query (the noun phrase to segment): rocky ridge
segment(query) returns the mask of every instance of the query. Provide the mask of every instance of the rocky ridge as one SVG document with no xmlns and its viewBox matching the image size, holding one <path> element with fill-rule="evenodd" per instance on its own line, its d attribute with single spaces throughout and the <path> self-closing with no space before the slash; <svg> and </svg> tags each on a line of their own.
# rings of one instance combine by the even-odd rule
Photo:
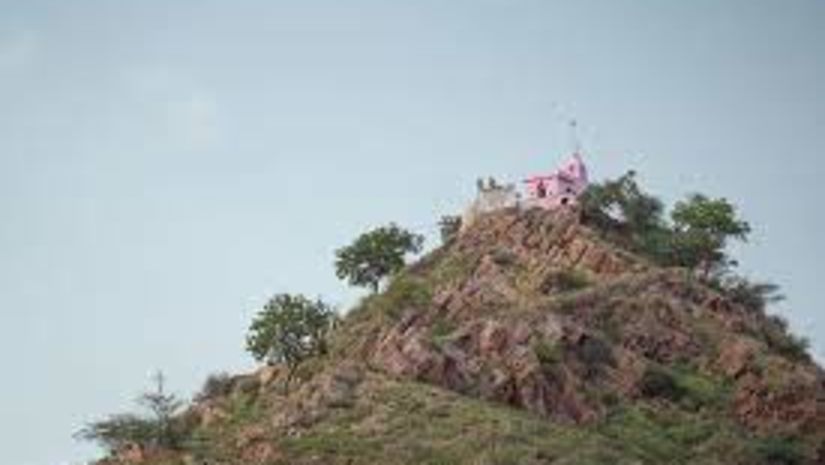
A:
<svg viewBox="0 0 825 465">
<path fill-rule="evenodd" d="M 467 230 L 396 277 L 382 293 L 368 297 L 347 316 L 332 338 L 329 357 L 308 361 L 299 372 L 300 386 L 284 392 L 285 370 L 267 366 L 253 374 L 234 377 L 226 393 L 199 401 L 185 415 L 201 445 L 178 459 L 220 464 L 501 463 L 825 463 L 825 375 L 813 361 L 783 349 L 784 332 L 766 315 L 740 305 L 706 285 L 684 269 L 662 269 L 603 240 L 597 233 L 581 225 L 575 212 L 520 211 L 512 209 L 481 216 Z M 760 449 L 749 444 L 772 444 L 772 438 L 793 438 L 794 453 Z M 794 457 L 794 461 L 771 462 L 772 457 Z M 652 441 L 654 434 L 664 434 L 665 439 Z M 150 458 L 149 463 L 174 463 Z M 460 440 L 444 442 L 451 434 Z"/>
</svg>

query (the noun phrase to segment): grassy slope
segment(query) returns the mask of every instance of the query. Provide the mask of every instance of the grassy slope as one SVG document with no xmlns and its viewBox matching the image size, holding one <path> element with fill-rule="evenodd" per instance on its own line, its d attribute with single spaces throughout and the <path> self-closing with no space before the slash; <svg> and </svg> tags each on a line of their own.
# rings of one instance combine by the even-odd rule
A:
<svg viewBox="0 0 825 465">
<path fill-rule="evenodd" d="M 664 405 L 641 404 L 616 406 L 604 422 L 588 426 L 563 425 L 551 422 L 527 412 L 466 397 L 429 385 L 391 380 L 378 373 L 370 373 L 360 387 L 354 403 L 327 410 L 322 418 L 303 428 L 294 436 L 278 434 L 269 429 L 262 437 L 276 445 L 279 456 L 266 463 L 285 464 L 431 464 L 628 464 L 649 463 L 744 464 L 759 463 L 758 443 L 748 439 L 739 428 L 718 417 Z M 232 402 L 231 415 L 227 422 L 198 431 L 203 445 L 195 448 L 197 457 L 210 463 L 246 463 L 239 459 L 248 445 L 236 440 L 245 429 L 263 427 L 279 407 L 265 398 L 254 399 L 239 393 Z"/>
</svg>

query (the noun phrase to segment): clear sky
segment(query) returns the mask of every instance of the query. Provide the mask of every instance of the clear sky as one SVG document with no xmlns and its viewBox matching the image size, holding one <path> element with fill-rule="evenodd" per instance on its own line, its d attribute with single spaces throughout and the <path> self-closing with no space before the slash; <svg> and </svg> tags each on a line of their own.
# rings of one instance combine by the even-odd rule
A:
<svg viewBox="0 0 825 465">
<path fill-rule="evenodd" d="M 570 147 L 565 121 L 576 116 L 592 173 L 602 179 L 636 168 L 647 186 L 670 201 L 694 190 L 732 199 L 756 228 L 751 242 L 738 250 L 746 274 L 781 283 L 789 299 L 775 311 L 787 317 L 795 330 L 811 338 L 818 358 L 825 356 L 825 314 L 821 309 L 825 182 L 825 2 L 813 0 L 587 1 L 514 0 L 182 1 L 0 1 L 0 368 L 0 463 L 7 465 L 76 464 L 96 453 L 92 447 L 74 442 L 70 435 L 87 420 L 129 408 L 155 368 L 164 370 L 178 393 L 190 395 L 211 371 L 252 369 L 242 343 L 250 317 L 270 294 L 281 291 L 303 292 L 346 305 L 358 295 L 336 280 L 331 265 L 334 249 L 369 227 L 393 220 L 432 235 L 439 214 L 458 212 L 472 197 L 475 177 L 490 174 L 509 181 L 553 166 Z"/>
</svg>

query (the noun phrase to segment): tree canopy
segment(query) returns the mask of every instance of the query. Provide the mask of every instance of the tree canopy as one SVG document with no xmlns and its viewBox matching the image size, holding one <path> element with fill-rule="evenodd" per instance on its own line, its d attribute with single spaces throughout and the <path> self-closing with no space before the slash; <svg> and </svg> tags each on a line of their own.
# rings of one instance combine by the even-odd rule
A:
<svg viewBox="0 0 825 465">
<path fill-rule="evenodd" d="M 313 301 L 300 294 L 279 294 L 269 300 L 252 321 L 247 337 L 247 349 L 257 361 L 285 363 L 289 370 L 288 383 L 299 364 L 312 355 L 325 354 L 327 349 L 326 340 L 327 334 L 337 319 L 334 310 L 327 304 L 319 299 Z"/>
<path fill-rule="evenodd" d="M 731 238 L 746 241 L 751 229 L 749 224 L 738 217 L 735 207 L 725 199 L 711 199 L 701 194 L 693 194 L 687 199 L 676 204 L 671 215 L 673 224 L 675 260 L 677 264 L 691 268 L 702 267 L 707 277 L 712 271 L 727 267 L 732 262 L 727 258 L 726 249 Z"/>
<path fill-rule="evenodd" d="M 637 182 L 635 172 L 631 171 L 617 179 L 593 184 L 586 190 L 581 199 L 583 221 L 608 235 L 634 251 L 644 254 L 659 264 L 665 266 L 679 266 L 695 269 L 701 269 L 706 277 L 725 274 L 736 262 L 728 257 L 727 248 L 731 240 L 746 240 L 750 230 L 750 225 L 739 217 L 735 207 L 724 198 L 713 199 L 701 194 L 694 194 L 675 205 L 668 220 L 664 217 L 665 210 L 664 203 L 656 197 L 646 193 Z"/>
<path fill-rule="evenodd" d="M 336 275 L 341 279 L 346 279 L 350 285 L 369 287 L 373 292 L 377 292 L 380 284 L 385 278 L 394 274 L 404 268 L 406 254 L 421 252 L 424 239 L 422 236 L 401 228 L 393 223 L 389 225 L 377 228 L 361 235 L 350 245 L 337 250 L 335 264 Z"/>
</svg>

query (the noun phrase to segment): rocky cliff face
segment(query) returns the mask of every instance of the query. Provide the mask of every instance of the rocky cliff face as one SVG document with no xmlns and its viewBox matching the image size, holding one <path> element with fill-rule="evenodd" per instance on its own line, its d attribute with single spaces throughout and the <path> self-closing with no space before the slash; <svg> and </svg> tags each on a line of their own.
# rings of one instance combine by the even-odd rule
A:
<svg viewBox="0 0 825 465">
<path fill-rule="evenodd" d="M 398 320 L 382 329 L 367 352 L 372 366 L 397 377 L 424 381 L 469 395 L 518 407 L 558 420 L 589 424 L 603 419 L 613 403 L 657 395 L 649 392 L 650 377 L 660 369 L 682 372 L 731 393 L 731 403 L 723 406 L 747 428 L 768 434 L 825 433 L 825 402 L 822 371 L 814 364 L 780 355 L 760 336 L 767 317 L 735 304 L 698 282 L 685 270 L 658 270 L 643 260 L 609 246 L 577 222 L 575 215 L 535 210 L 527 213 L 512 211 L 484 216 L 452 243 L 399 279 L 432 288 L 432 299 L 394 309 Z"/>
</svg>

